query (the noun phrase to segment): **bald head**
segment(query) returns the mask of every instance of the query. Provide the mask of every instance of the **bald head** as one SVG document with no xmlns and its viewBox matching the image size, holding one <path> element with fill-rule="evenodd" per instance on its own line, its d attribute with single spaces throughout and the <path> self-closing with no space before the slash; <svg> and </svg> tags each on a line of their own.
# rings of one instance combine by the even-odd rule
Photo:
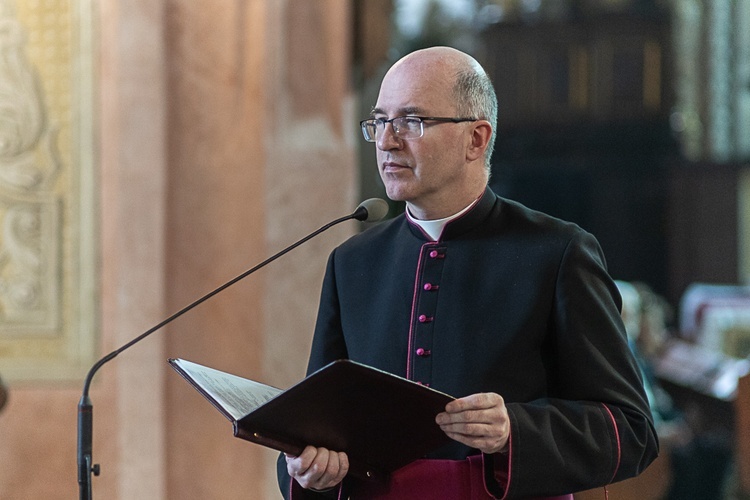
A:
<svg viewBox="0 0 750 500">
<path fill-rule="evenodd" d="M 489 175 L 491 157 L 493 152 L 496 133 L 498 103 L 492 82 L 481 65 L 470 55 L 451 47 L 439 46 L 418 50 L 408 54 L 395 63 L 385 76 L 384 80 L 407 70 L 412 75 L 420 75 L 424 85 L 443 87 L 454 103 L 456 110 L 456 116 L 470 116 L 489 121 L 492 126 L 492 135 L 485 154 L 485 167 Z"/>
<path fill-rule="evenodd" d="M 439 47 L 431 47 L 415 51 L 404 56 L 392 66 L 391 71 L 397 69 L 400 65 L 407 64 L 419 65 L 425 68 L 429 68 L 431 73 L 434 72 L 444 71 L 448 74 L 456 74 L 462 71 L 473 71 L 484 74 L 484 70 L 481 66 L 474 58 L 467 54 L 451 47 L 437 46 Z"/>
</svg>

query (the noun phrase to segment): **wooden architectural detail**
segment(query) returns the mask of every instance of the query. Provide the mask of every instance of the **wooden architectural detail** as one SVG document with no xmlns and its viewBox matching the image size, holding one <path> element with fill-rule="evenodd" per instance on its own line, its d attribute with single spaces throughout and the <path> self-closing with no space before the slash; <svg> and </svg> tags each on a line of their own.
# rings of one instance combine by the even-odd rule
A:
<svg viewBox="0 0 750 500">
<path fill-rule="evenodd" d="M 622 17 L 613 22 L 598 22 L 594 19 L 574 23 L 500 24 L 491 27 L 484 35 L 489 57 L 486 65 L 495 82 L 501 107 L 501 127 L 506 127 L 598 121 L 617 121 L 650 119 L 665 114 L 665 53 L 669 46 L 663 22 Z"/>
</svg>

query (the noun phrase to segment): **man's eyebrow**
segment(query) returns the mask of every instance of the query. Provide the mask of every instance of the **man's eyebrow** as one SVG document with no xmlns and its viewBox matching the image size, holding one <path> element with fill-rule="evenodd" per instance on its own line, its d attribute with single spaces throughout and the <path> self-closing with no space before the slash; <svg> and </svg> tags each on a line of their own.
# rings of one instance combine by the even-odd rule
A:
<svg viewBox="0 0 750 500">
<path fill-rule="evenodd" d="M 418 107 L 406 107 L 398 110 L 395 116 L 418 115 L 423 113 L 422 109 Z M 382 108 L 374 107 L 370 113 L 371 118 L 376 115 L 388 115 Z"/>
</svg>

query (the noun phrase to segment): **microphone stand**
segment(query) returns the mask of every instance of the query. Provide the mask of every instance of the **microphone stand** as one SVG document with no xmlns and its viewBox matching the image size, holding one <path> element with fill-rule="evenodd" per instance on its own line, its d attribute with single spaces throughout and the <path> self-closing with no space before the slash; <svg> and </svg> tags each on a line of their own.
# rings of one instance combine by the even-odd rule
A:
<svg viewBox="0 0 750 500">
<path fill-rule="evenodd" d="M 84 381 L 82 396 L 78 405 L 77 470 L 80 500 L 92 500 L 92 492 L 91 475 L 99 476 L 100 472 L 100 464 L 92 464 L 93 418 L 93 405 L 89 395 L 89 389 L 94 375 L 102 366 L 133 345 L 139 342 L 161 328 L 207 300 L 227 288 L 333 226 L 348 220 L 355 219 L 361 221 L 382 219 L 385 213 L 375 215 L 368 212 L 368 205 L 373 212 L 378 212 L 382 207 L 373 204 L 371 199 L 361 203 L 352 214 L 339 218 L 327 224 L 236 277 L 186 306 L 132 340 L 114 351 L 103 357 L 91 367 Z M 384 206 L 385 201 L 375 200 Z"/>
</svg>

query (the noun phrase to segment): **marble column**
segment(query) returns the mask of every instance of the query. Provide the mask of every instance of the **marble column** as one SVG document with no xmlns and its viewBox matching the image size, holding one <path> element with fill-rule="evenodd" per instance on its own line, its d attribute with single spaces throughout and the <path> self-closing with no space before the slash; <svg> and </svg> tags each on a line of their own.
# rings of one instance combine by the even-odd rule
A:
<svg viewBox="0 0 750 500">
<path fill-rule="evenodd" d="M 182 307 L 332 219 L 351 212 L 358 202 L 355 152 L 359 131 L 350 81 L 351 51 L 351 2 L 341 0 L 79 0 L 93 15 L 96 48 L 77 70 L 91 63 L 97 74 L 89 93 L 96 106 L 87 110 L 95 128 L 89 139 L 95 153 L 96 177 L 83 187 L 97 202 L 89 209 L 97 219 L 97 254 L 87 265 L 97 270 L 94 344 L 97 358 L 127 342 Z M 102 466 L 102 475 L 93 478 L 94 498 L 118 499 L 217 498 L 227 499 L 280 498 L 275 479 L 275 452 L 233 437 L 230 423 L 168 367 L 167 357 L 181 357 L 284 388 L 303 377 L 327 253 L 358 228 L 350 222 L 332 230 L 190 312 L 112 360 L 97 373 L 90 391 L 94 406 L 94 461 Z M 0 417 L 0 498 L 68 499 L 76 496 L 76 413 L 83 373 L 56 379 L 36 372 L 34 379 L 10 381 L 10 398 Z M 41 0 L 23 0 L 24 7 L 42 6 Z"/>
</svg>

